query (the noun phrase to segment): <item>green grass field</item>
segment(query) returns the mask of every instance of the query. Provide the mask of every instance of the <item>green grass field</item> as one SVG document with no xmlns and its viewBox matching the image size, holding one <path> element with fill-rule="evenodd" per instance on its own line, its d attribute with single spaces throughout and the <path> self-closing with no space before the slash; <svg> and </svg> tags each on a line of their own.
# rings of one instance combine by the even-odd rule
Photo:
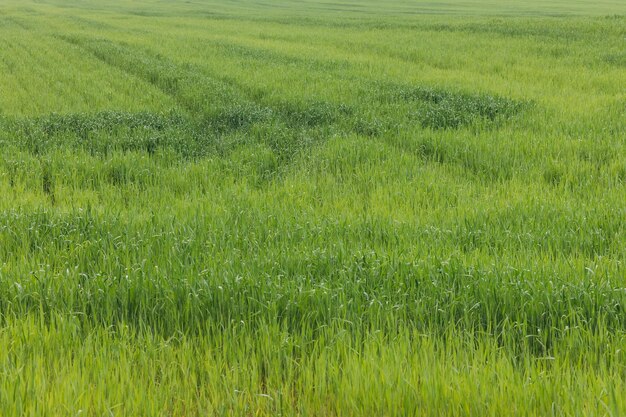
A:
<svg viewBox="0 0 626 417">
<path fill-rule="evenodd" d="M 0 3 L 0 416 L 626 416 L 626 2 L 614 0 L 304 1 L 10 0 Z"/>
</svg>

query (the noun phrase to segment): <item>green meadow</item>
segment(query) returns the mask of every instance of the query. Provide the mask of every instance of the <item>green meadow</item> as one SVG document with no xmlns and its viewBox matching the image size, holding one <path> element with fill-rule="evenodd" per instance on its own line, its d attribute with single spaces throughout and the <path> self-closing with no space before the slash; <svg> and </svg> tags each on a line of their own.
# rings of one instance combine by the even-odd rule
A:
<svg viewBox="0 0 626 417">
<path fill-rule="evenodd" d="M 0 416 L 626 416 L 626 2 L 614 0 L 465 0 L 321 1 L 7 0 L 0 3 Z"/>
</svg>

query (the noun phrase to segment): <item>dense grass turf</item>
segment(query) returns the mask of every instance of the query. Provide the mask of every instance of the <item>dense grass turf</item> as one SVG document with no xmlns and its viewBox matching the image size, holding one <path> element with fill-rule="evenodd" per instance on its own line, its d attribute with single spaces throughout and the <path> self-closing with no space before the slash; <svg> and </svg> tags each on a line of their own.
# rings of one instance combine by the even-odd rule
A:
<svg viewBox="0 0 626 417">
<path fill-rule="evenodd" d="M 0 4 L 0 416 L 115 415 L 385 416 L 402 415 L 624 415 L 626 409 L 626 5 L 616 1 L 305 2 L 129 1 L 101 2 L 58 0 Z"/>
</svg>

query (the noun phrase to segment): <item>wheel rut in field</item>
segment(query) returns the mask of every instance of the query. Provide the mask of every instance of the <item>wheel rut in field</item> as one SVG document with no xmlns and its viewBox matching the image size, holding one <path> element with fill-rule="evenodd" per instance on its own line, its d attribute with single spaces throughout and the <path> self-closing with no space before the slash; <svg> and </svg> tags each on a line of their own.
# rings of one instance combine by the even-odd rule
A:
<svg viewBox="0 0 626 417">
<path fill-rule="evenodd" d="M 496 128 L 526 108 L 527 103 L 492 95 L 466 93 L 428 87 L 360 80 L 356 82 L 351 103 L 336 103 L 314 98 L 283 100 L 272 99 L 267 92 L 252 89 L 193 65 L 180 63 L 152 51 L 111 40 L 62 35 L 62 40 L 78 47 L 104 63 L 152 85 L 173 98 L 178 107 L 168 112 L 142 112 L 106 111 L 89 114 L 48 115 L 21 119 L 0 118 L 2 129 L 0 141 L 37 154 L 59 147 L 84 150 L 92 154 L 105 156 L 114 151 L 142 151 L 153 153 L 163 148 L 175 151 L 182 159 L 195 159 L 212 154 L 227 155 L 239 146 L 262 145 L 276 156 L 276 169 L 289 164 L 294 157 L 308 148 L 333 136 L 358 135 L 381 138 L 415 127 L 433 130 L 480 129 Z M 252 53 L 255 59 L 262 59 L 262 54 Z"/>
</svg>

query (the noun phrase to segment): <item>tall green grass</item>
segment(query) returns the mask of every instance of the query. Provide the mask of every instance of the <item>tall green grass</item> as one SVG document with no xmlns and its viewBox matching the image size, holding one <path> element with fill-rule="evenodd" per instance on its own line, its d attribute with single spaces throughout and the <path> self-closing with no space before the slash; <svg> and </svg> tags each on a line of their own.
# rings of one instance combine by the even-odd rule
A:
<svg viewBox="0 0 626 417">
<path fill-rule="evenodd" d="M 289 3 L 75 2 L 67 0 L 34 3 L 8 2 L 0 10 L 0 415 L 41 415 L 301 415 L 305 416 L 396 415 L 623 415 L 626 411 L 626 158 L 626 73 L 623 69 L 624 16 L 620 3 L 501 2 L 415 3 Z"/>
</svg>

